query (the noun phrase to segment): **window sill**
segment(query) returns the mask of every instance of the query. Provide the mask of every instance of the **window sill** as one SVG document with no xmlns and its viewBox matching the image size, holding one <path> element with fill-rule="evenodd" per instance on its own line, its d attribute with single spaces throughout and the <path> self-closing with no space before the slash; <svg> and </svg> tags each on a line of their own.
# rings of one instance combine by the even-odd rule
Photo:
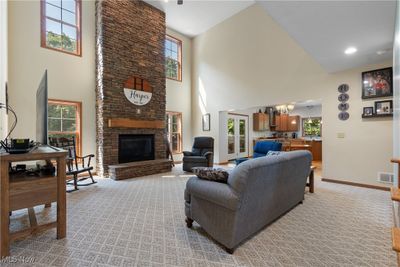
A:
<svg viewBox="0 0 400 267">
<path fill-rule="evenodd" d="M 82 57 L 82 53 L 80 52 L 81 53 L 76 53 L 70 52 L 63 50 L 55 48 L 50 47 L 43 45 L 40 46 L 43 48 L 48 49 L 50 50 L 59 52 L 64 53 L 70 55 L 76 56 L 78 57 Z"/>
<path fill-rule="evenodd" d="M 167 79 L 178 82 L 182 82 L 182 79 L 177 79 L 166 77 L 166 79 Z"/>
</svg>

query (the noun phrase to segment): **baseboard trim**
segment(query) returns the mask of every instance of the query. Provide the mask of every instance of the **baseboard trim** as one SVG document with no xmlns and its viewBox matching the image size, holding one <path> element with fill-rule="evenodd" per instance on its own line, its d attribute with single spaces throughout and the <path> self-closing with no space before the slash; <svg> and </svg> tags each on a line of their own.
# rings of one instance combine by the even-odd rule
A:
<svg viewBox="0 0 400 267">
<path fill-rule="evenodd" d="M 324 182 L 327 182 L 341 184 L 353 186 L 367 188 L 371 189 L 375 189 L 385 191 L 390 191 L 390 187 L 374 185 L 359 183 L 342 180 L 332 179 L 326 178 L 322 178 L 320 179 Z"/>
</svg>

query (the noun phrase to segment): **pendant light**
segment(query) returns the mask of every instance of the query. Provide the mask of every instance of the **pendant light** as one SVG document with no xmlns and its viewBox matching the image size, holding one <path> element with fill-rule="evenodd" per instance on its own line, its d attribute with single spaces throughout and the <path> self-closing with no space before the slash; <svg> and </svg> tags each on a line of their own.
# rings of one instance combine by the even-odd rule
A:
<svg viewBox="0 0 400 267">
<path fill-rule="evenodd" d="M 312 123 L 311 114 L 311 109 L 314 107 L 312 106 L 307 106 L 308 110 L 309 110 L 308 113 L 309 113 L 308 120 L 307 122 L 310 123 Z"/>
</svg>

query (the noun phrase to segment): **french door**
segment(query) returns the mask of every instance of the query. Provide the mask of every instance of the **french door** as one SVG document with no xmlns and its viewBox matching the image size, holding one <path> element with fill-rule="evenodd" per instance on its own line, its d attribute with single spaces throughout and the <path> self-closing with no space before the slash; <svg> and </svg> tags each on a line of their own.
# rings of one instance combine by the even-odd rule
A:
<svg viewBox="0 0 400 267">
<path fill-rule="evenodd" d="M 248 138 L 249 133 L 248 121 L 249 120 L 248 116 L 240 115 L 228 114 L 227 119 L 227 126 L 228 144 L 227 142 L 228 150 L 228 160 L 244 157 L 248 157 L 249 153 L 248 152 L 248 144 L 249 136 Z"/>
</svg>

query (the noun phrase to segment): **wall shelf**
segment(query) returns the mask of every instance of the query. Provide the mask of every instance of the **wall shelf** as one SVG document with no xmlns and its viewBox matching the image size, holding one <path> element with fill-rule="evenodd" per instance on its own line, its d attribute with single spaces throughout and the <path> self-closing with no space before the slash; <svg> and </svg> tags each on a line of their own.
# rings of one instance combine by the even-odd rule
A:
<svg viewBox="0 0 400 267">
<path fill-rule="evenodd" d="M 375 114 L 368 116 L 364 116 L 366 115 L 362 114 L 362 118 L 382 118 L 389 117 L 393 117 L 393 113 L 389 114 Z"/>
</svg>

